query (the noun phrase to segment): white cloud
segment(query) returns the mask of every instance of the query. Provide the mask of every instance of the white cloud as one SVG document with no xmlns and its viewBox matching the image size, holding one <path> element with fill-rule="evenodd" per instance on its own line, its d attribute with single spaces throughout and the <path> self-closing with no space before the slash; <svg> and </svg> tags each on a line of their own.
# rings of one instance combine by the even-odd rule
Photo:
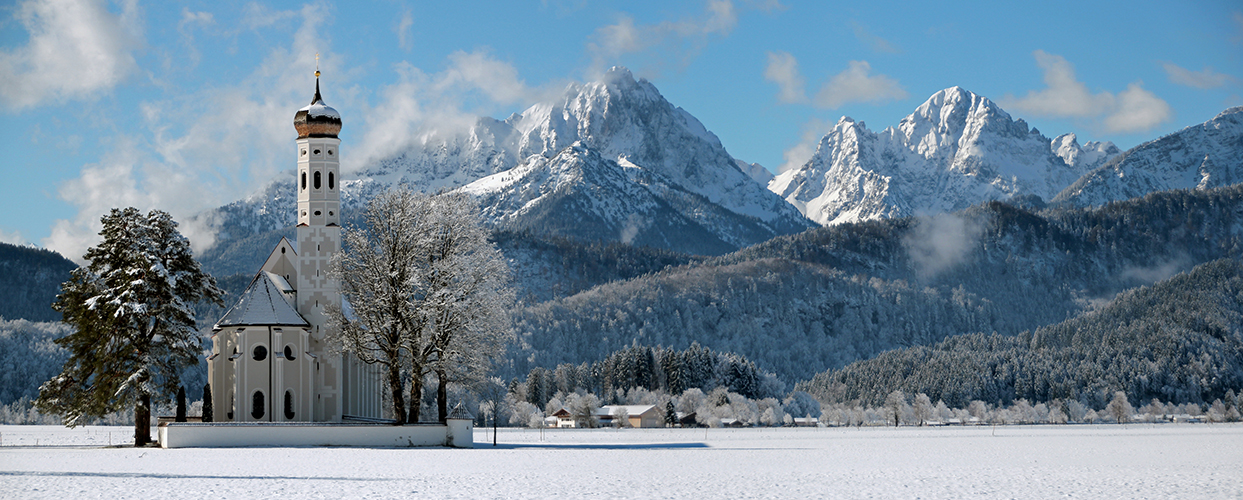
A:
<svg viewBox="0 0 1243 500">
<path fill-rule="evenodd" d="M 450 66 L 440 77 L 438 84 L 441 91 L 447 91 L 452 87 L 459 87 L 464 84 L 469 88 L 477 89 L 487 95 L 493 102 L 507 104 L 529 102 L 536 95 L 518 76 L 517 70 L 510 64 L 493 58 L 485 52 L 478 51 L 469 53 L 458 50 L 449 56 Z"/>
<path fill-rule="evenodd" d="M 867 27 L 856 22 L 852 21 L 851 24 L 856 38 L 865 43 L 875 52 L 888 53 L 900 53 L 900 47 L 870 32 Z"/>
<path fill-rule="evenodd" d="M 636 25 L 632 17 L 624 15 L 619 18 L 617 23 L 597 28 L 586 48 L 593 58 L 592 72 L 597 72 L 617 63 L 623 55 L 644 53 L 653 60 L 647 63 L 658 67 L 670 64 L 684 66 L 699 53 L 712 36 L 728 36 L 738 23 L 738 14 L 732 0 L 707 0 L 702 17 L 674 22 L 668 21 L 655 24 Z M 763 7 L 773 8 L 767 4 L 762 4 Z"/>
<path fill-rule="evenodd" d="M 850 61 L 848 69 L 834 76 L 820 88 L 815 98 L 815 104 L 820 107 L 833 109 L 849 103 L 874 102 L 905 99 L 908 95 L 896 80 L 884 75 L 870 75 L 871 69 L 870 64 L 865 61 Z"/>
<path fill-rule="evenodd" d="M 788 6 L 784 5 L 778 0 L 743 0 L 743 3 L 747 5 L 748 7 L 768 13 L 783 11 L 788 9 Z"/>
<path fill-rule="evenodd" d="M 1243 12 L 1237 11 L 1232 13 L 1232 19 L 1234 22 L 1237 29 L 1236 35 L 1233 39 L 1234 42 L 1237 43 L 1243 42 Z"/>
<path fill-rule="evenodd" d="M 1117 95 L 1117 105 L 1104 119 L 1105 128 L 1112 132 L 1132 133 L 1146 131 L 1166 121 L 1172 117 L 1172 111 L 1168 104 L 1154 94 L 1142 88 L 1142 82 L 1128 84 L 1127 89 Z"/>
<path fill-rule="evenodd" d="M 1063 57 L 1038 50 L 1033 53 L 1038 65 L 1044 72 L 1043 79 L 1048 88 L 1038 91 L 1031 91 L 1024 97 L 1019 100 L 1007 95 L 1003 100 L 1003 105 L 1023 111 L 1045 116 L 1076 117 L 1089 117 L 1102 115 L 1114 106 L 1114 97 L 1107 92 L 1092 94 L 1083 83 L 1078 81 L 1072 65 Z"/>
<path fill-rule="evenodd" d="M 975 221 L 952 214 L 939 214 L 929 217 L 919 217 L 917 224 L 903 239 L 903 244 L 916 268 L 916 272 L 924 276 L 934 276 L 965 261 L 983 233 L 983 226 Z"/>
<path fill-rule="evenodd" d="M 799 143 L 783 151 L 783 163 L 778 169 L 778 173 L 802 167 L 813 156 L 822 137 L 833 127 L 832 123 L 817 119 L 813 119 L 804 124 Z"/>
<path fill-rule="evenodd" d="M 187 8 L 183 8 L 183 13 L 181 23 L 182 25 L 193 24 L 202 24 L 207 25 L 214 24 L 214 16 L 212 13 L 203 11 L 191 11 Z"/>
<path fill-rule="evenodd" d="M 776 83 L 779 87 L 778 100 L 785 103 L 802 103 L 807 101 L 805 90 L 805 81 L 799 71 L 797 61 L 793 55 L 785 52 L 767 52 L 768 62 L 764 75 L 766 80 Z"/>
<path fill-rule="evenodd" d="M 1169 62 L 1162 63 L 1162 65 L 1170 81 L 1177 84 L 1202 89 L 1210 89 L 1224 86 L 1237 80 L 1232 76 L 1215 72 L 1212 68 L 1206 67 L 1197 72 L 1186 69 Z"/>
<path fill-rule="evenodd" d="M 526 85 L 513 67 L 483 51 L 453 53 L 445 70 L 430 75 L 404 62 L 396 66 L 397 83 L 380 89 L 375 107 L 365 101 L 365 92 L 349 84 L 361 70 L 348 68 L 332 50 L 331 32 L 323 24 L 332 18 L 323 4 L 311 4 L 291 12 L 266 10 L 259 6 L 247 7 L 263 15 L 254 25 L 286 23 L 297 27 L 290 41 L 272 49 L 249 74 L 229 85 L 203 88 L 190 94 L 139 103 L 140 128 L 104 140 L 111 145 L 96 162 L 83 166 L 77 177 L 61 184 L 58 196 L 78 209 L 74 218 L 56 221 L 44 245 L 69 256 L 79 256 L 98 240 L 99 218 L 113 207 L 135 206 L 143 210 L 162 209 L 173 215 L 197 252 L 209 247 L 215 238 L 211 220 L 190 217 L 255 193 L 278 175 L 292 168 L 293 117 L 298 107 L 309 104 L 313 91 L 316 52 L 321 52 L 322 88 L 326 102 L 342 111 L 345 129 L 351 134 L 349 152 L 343 150 L 343 173 L 355 172 L 368 161 L 399 151 L 430 129 L 453 132 L 467 128 L 479 113 L 493 112 L 497 106 L 541 100 L 548 94 Z"/>
<path fill-rule="evenodd" d="M 197 252 L 207 248 L 214 242 L 214 230 L 206 225 L 190 226 L 191 215 L 250 194 L 282 170 L 288 169 L 289 142 L 292 132 L 293 103 L 310 103 L 316 49 L 331 45 L 318 26 L 326 16 L 320 6 L 312 5 L 290 14 L 270 13 L 269 19 L 303 18 L 289 48 L 275 48 L 249 76 L 231 86 L 205 89 L 196 95 L 140 103 L 139 110 L 147 130 L 109 138 L 110 148 L 97 163 L 83 166 L 77 178 L 62 183 L 58 196 L 78 209 L 72 220 L 57 220 L 43 246 L 78 259 L 86 248 L 98 242 L 99 218 L 111 208 L 133 206 L 143 210 L 158 209 L 171 213 Z M 347 80 L 338 60 L 330 55 L 323 60 L 325 75 L 338 81 Z M 334 95 L 345 96 L 349 93 L 344 89 L 327 97 L 331 104 Z"/>
<path fill-rule="evenodd" d="M 273 25 L 298 16 L 298 11 L 294 10 L 275 10 L 262 4 L 255 2 L 250 2 L 243 9 L 243 13 L 241 17 L 241 27 L 248 29 L 255 30 Z"/>
<path fill-rule="evenodd" d="M 398 47 L 406 51 L 413 50 L 413 42 L 412 27 L 414 22 L 411 11 L 407 9 L 403 13 L 395 29 L 398 39 Z"/>
<path fill-rule="evenodd" d="M 84 166 L 79 177 L 61 184 L 58 195 L 78 207 L 78 213 L 72 221 L 57 220 L 48 238 L 42 241 L 44 247 L 58 252 L 80 263 L 86 248 L 98 242 L 98 231 L 102 228 L 99 219 L 112 208 L 133 206 L 145 211 L 156 208 L 170 211 L 179 222 L 191 215 L 185 201 L 198 196 L 186 196 L 186 193 L 203 193 L 203 187 L 192 172 L 156 161 L 130 137 L 120 137 L 115 149 L 106 155 L 100 163 Z M 208 247 L 215 237 L 211 234 L 189 234 L 182 228 L 196 250 Z"/>
<path fill-rule="evenodd" d="M 20 231 L 8 232 L 0 228 L 0 242 L 16 245 L 27 246 L 31 244 L 29 242 Z"/>
<path fill-rule="evenodd" d="M 1109 92 L 1091 93 L 1083 82 L 1078 81 L 1073 66 L 1063 57 L 1038 50 L 1033 53 L 1038 65 L 1044 72 L 1045 90 L 1029 91 L 1025 97 L 1017 98 L 1008 94 L 999 100 L 1002 106 L 1040 116 L 1063 118 L 1080 118 L 1097 120 L 1106 131 L 1129 133 L 1146 131 L 1171 118 L 1172 112 L 1168 104 L 1154 94 L 1142 88 L 1142 82 L 1135 82 L 1116 96 Z"/>
<path fill-rule="evenodd" d="M 6 75 L 0 89 L 0 97 L 9 108 L 18 110 L 39 105 L 49 101 L 62 101 L 68 99 L 88 99 L 117 85 L 138 69 L 131 51 L 140 44 L 140 35 L 132 28 L 138 11 L 132 2 L 126 2 L 120 15 L 108 11 L 101 0 L 29 0 L 18 6 L 14 16 L 25 28 L 29 35 L 29 43 L 12 51 L 0 51 L 0 74 Z"/>
<path fill-rule="evenodd" d="M 468 53 L 459 51 L 449 55 L 449 66 L 439 73 L 429 74 L 407 63 L 396 64 L 397 82 L 380 90 L 380 103 L 364 112 L 365 131 L 357 150 L 361 152 L 349 166 L 356 168 L 403 151 L 428 134 L 442 134 L 449 135 L 466 131 L 476 121 L 478 114 L 497 104 L 507 105 L 540 102 L 552 97 L 553 86 L 538 88 L 529 87 L 521 80 L 516 69 L 508 63 L 498 60 L 482 50 Z"/>
</svg>

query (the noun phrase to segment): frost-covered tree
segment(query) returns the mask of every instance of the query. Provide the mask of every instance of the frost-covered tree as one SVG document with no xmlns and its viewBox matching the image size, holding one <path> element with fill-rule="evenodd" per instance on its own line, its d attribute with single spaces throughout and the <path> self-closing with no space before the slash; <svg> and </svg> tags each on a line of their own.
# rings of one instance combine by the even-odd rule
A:
<svg viewBox="0 0 1243 500">
<path fill-rule="evenodd" d="M 86 418 L 99 417 L 132 405 L 134 409 L 135 446 L 143 446 L 150 442 L 151 403 L 164 402 L 181 386 L 180 371 L 196 363 L 201 347 L 192 305 L 203 300 L 220 304 L 223 293 L 210 275 L 202 271 L 192 255 L 188 240 L 177 231 L 177 223 L 165 212 L 154 210 L 145 215 L 133 207 L 113 210 L 103 218 L 102 241 L 84 254 L 89 264 L 74 271 L 53 306 L 76 331 L 56 341 L 70 353 L 61 373 L 41 386 L 37 405 L 42 412 L 60 414 L 70 428 L 83 423 Z"/>
<path fill-rule="evenodd" d="M 617 428 L 627 428 L 631 427 L 629 411 L 625 406 L 623 406 L 616 409 L 612 414 L 614 426 Z"/>
<path fill-rule="evenodd" d="M 919 392 L 916 396 L 913 408 L 914 415 L 918 425 L 922 426 L 927 421 L 933 417 L 935 408 L 929 397 L 925 394 Z"/>
<path fill-rule="evenodd" d="M 420 273 L 422 277 L 420 315 L 427 342 L 421 347 L 429 368 L 437 377 L 438 420 L 444 422 L 448 415 L 447 390 L 448 383 L 477 380 L 489 371 L 494 361 L 502 356 L 511 336 L 508 311 L 514 300 L 514 292 L 510 285 L 510 268 L 494 244 L 488 240 L 488 233 L 483 225 L 478 204 L 471 196 L 463 193 L 450 193 L 434 196 L 418 195 L 431 216 L 425 226 L 416 228 L 422 235 Z"/>
<path fill-rule="evenodd" d="M 1134 413 L 1134 408 L 1129 404 L 1125 391 L 1116 391 L 1113 398 L 1107 406 L 1106 410 L 1111 417 L 1118 423 L 1125 423 L 1130 421 L 1131 417 Z"/>
<path fill-rule="evenodd" d="M 393 417 L 399 424 L 408 421 L 402 372 L 414 373 L 412 385 L 421 386 L 422 360 L 407 350 L 418 343 L 422 332 L 419 306 L 422 295 L 421 254 L 421 234 L 416 229 L 431 217 L 422 202 L 424 197 L 409 190 L 399 188 L 375 196 L 364 213 L 361 225 L 344 228 L 342 251 L 335 253 L 330 263 L 330 275 L 338 281 L 342 295 L 352 310 L 352 316 L 334 304 L 327 306 L 329 342 L 337 349 L 351 353 L 363 362 L 382 366 L 392 402 Z M 417 414 L 421 391 L 412 391 L 411 410 Z"/>
<path fill-rule="evenodd" d="M 887 419 L 892 421 L 895 427 L 899 426 L 902 416 L 906 413 L 910 411 L 909 405 L 906 400 L 906 397 L 901 390 L 894 390 L 886 397 L 884 409 L 886 413 Z"/>
<path fill-rule="evenodd" d="M 467 194 L 426 195 L 401 186 L 375 197 L 365 213 L 362 226 L 344 231 L 344 248 L 333 257 L 332 273 L 341 283 L 342 294 L 352 309 L 353 318 L 340 308 L 329 307 L 328 314 L 335 331 L 333 342 L 341 349 L 355 354 L 361 361 L 386 367 L 388 388 L 393 401 L 394 418 L 399 422 L 419 421 L 425 374 L 436 374 L 438 418 L 442 421 L 448 416 L 448 383 L 479 381 L 508 341 L 507 307 L 514 296 L 508 286 L 509 270 L 480 223 L 478 207 Z M 404 393 L 404 380 L 409 380 L 409 391 Z"/>
<path fill-rule="evenodd" d="M 575 426 L 581 428 L 593 428 L 598 427 L 599 422 L 596 416 L 596 411 L 600 406 L 598 398 L 594 394 L 589 393 L 581 395 L 577 394 L 572 394 L 567 397 L 567 406 L 575 422 Z"/>
</svg>

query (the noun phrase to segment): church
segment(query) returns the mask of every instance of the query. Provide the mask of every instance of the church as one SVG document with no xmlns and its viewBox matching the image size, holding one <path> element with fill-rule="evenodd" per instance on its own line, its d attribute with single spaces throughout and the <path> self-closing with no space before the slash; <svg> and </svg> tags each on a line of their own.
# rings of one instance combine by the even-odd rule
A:
<svg viewBox="0 0 1243 500">
<path fill-rule="evenodd" d="M 341 117 L 335 109 L 325 104 L 321 96 L 317 69 L 315 93 L 311 104 L 297 111 L 293 120 L 297 136 L 297 214 L 296 243 L 282 238 L 238 300 L 214 326 L 208 368 L 215 422 L 332 422 L 376 420 L 382 417 L 382 384 L 379 371 L 348 354 L 332 354 L 325 343 L 328 329 L 325 307 L 343 305 L 338 285 L 328 274 L 329 260 L 341 245 L 340 174 L 339 170 Z"/>
</svg>

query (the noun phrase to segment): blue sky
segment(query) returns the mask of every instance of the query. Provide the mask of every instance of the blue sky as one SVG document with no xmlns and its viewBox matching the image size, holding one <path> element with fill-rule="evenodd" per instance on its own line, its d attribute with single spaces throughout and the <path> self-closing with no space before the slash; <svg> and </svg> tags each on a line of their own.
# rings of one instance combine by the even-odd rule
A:
<svg viewBox="0 0 1243 500">
<path fill-rule="evenodd" d="M 914 7 L 905 2 L 829 2 L 786 0 L 631 1 L 553 0 L 522 2 L 443 1 L 311 2 L 158 2 L 78 0 L 27 0 L 0 6 L 0 113 L 4 113 L 5 182 L 0 187 L 0 241 L 35 244 L 78 258 L 96 238 L 99 217 L 113 206 L 167 209 L 178 219 L 241 198 L 294 165 L 292 116 L 313 94 L 315 55 L 319 52 L 325 100 L 343 114 L 343 161 L 347 172 L 398 148 L 422 127 L 455 127 L 479 114 L 501 118 L 558 94 L 568 82 L 590 80 L 612 65 L 623 65 L 654 83 L 669 100 L 699 118 L 736 157 L 774 170 L 807 160 L 818 138 L 842 116 L 850 116 L 876 130 L 895 125 L 934 92 L 955 84 L 994 100 L 1050 137 L 1072 131 L 1082 142 L 1108 139 L 1124 149 L 1210 118 L 1228 107 L 1243 105 L 1243 6 L 1230 1 L 1162 2 L 942 2 Z M 199 250 L 212 242 L 210 227 L 182 227 Z"/>
</svg>

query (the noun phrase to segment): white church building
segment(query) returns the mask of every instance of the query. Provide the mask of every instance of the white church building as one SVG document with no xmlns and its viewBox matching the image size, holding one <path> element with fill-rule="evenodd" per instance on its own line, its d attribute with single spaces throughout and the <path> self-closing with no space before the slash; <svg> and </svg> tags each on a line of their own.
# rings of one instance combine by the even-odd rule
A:
<svg viewBox="0 0 1243 500">
<path fill-rule="evenodd" d="M 208 376 L 212 391 L 213 419 L 217 422 L 338 422 L 382 418 L 382 384 L 379 370 L 348 355 L 330 354 L 325 341 L 328 326 L 324 307 L 343 304 L 337 282 L 328 277 L 329 258 L 341 248 L 339 132 L 343 124 L 337 111 L 325 104 L 319 92 L 319 71 L 316 71 L 316 90 L 311 104 L 297 111 L 293 121 L 297 132 L 297 213 L 296 244 L 282 238 L 238 300 L 215 325 L 212 336 L 213 346 L 208 361 Z"/>
</svg>

